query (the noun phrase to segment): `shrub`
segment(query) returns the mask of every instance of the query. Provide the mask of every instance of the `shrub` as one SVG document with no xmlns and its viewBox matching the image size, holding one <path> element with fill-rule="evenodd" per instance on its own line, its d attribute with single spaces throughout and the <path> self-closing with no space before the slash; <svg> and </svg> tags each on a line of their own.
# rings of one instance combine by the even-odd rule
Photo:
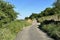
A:
<svg viewBox="0 0 60 40">
<path fill-rule="evenodd" d="M 53 21 L 50 22 L 49 20 L 49 24 L 47 20 L 45 24 L 45 21 L 43 21 L 41 27 L 41 29 L 45 31 L 46 33 L 47 31 L 47 34 L 51 37 L 55 38 L 56 40 L 60 40 L 60 22 L 56 21 L 53 22 Z M 46 25 L 46 23 L 47 23 L 47 24 Z"/>
</svg>

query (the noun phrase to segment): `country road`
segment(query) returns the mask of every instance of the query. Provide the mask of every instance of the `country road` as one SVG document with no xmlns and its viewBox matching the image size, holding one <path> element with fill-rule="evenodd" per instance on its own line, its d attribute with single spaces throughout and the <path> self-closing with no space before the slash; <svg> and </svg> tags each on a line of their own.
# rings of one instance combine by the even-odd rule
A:
<svg viewBox="0 0 60 40">
<path fill-rule="evenodd" d="M 38 23 L 35 21 L 37 20 L 33 21 L 32 25 L 24 29 L 20 32 L 18 33 L 15 39 L 16 40 L 55 40 L 53 39 L 46 35 L 48 34 L 45 33 L 41 30 L 37 28 L 38 26 L 37 27 Z"/>
</svg>

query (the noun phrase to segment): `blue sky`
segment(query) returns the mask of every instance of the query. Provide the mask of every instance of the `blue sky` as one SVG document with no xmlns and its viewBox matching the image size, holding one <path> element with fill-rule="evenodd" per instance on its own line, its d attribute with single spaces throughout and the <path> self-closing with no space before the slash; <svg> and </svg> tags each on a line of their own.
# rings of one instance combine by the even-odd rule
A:
<svg viewBox="0 0 60 40">
<path fill-rule="evenodd" d="M 45 9 L 45 8 L 53 6 L 52 5 L 52 3 L 56 0 L 6 0 L 6 1 L 11 3 L 11 4 L 15 5 L 15 9 L 14 7 L 15 11 L 17 11 L 19 14 L 18 19 L 24 19 L 24 18 L 29 16 L 33 13 L 39 13 Z"/>
</svg>

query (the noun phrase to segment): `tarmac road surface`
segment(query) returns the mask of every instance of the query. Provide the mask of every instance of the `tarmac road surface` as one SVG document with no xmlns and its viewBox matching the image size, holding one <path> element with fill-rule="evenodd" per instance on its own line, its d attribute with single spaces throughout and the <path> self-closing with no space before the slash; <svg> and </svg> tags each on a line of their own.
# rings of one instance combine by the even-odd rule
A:
<svg viewBox="0 0 60 40">
<path fill-rule="evenodd" d="M 37 28 L 39 26 L 36 26 L 40 24 L 35 21 L 37 20 L 34 20 L 31 26 L 28 27 L 24 29 L 20 32 L 18 33 L 15 39 L 16 40 L 55 40 L 53 39 L 46 35 L 48 34 L 45 33 L 41 30 Z"/>
</svg>

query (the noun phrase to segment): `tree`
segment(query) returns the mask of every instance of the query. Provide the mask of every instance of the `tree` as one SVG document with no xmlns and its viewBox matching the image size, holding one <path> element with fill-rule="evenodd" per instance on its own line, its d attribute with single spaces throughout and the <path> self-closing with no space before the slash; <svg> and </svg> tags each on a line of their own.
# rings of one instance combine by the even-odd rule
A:
<svg viewBox="0 0 60 40">
<path fill-rule="evenodd" d="M 29 18 L 31 19 L 38 18 L 38 14 L 34 13 L 32 13 L 32 16 L 31 14 Z"/>
<path fill-rule="evenodd" d="M 42 13 L 43 16 L 49 16 L 51 13 L 51 9 L 53 8 L 46 8 Z"/>
<path fill-rule="evenodd" d="M 26 20 L 30 18 L 29 17 L 25 17 Z"/>
<path fill-rule="evenodd" d="M 55 2 L 53 4 L 53 8 L 52 9 L 53 13 L 58 14 L 60 14 L 60 0 L 55 0 Z"/>
<path fill-rule="evenodd" d="M 18 13 L 16 11 L 15 12 L 13 8 L 15 7 L 9 3 L 4 1 L 5 0 L 0 0 L 0 22 L 5 24 L 6 23 L 10 22 L 16 19 Z"/>
<path fill-rule="evenodd" d="M 53 4 L 53 6 L 58 7 L 60 8 L 60 0 L 56 0 Z"/>
<path fill-rule="evenodd" d="M 42 13 L 36 14 L 37 13 L 32 13 L 32 16 L 31 14 L 29 18 L 34 19 L 35 18 L 39 18 L 44 16 L 48 16 L 56 14 L 60 14 L 60 0 L 56 0 L 56 2 L 52 3 L 55 5 L 51 8 L 47 8 L 44 10 L 40 12 Z"/>
<path fill-rule="evenodd" d="M 39 13 L 38 17 L 40 17 L 52 15 L 55 13 L 52 12 L 52 8 L 46 8 L 45 10 L 40 13 Z"/>
<path fill-rule="evenodd" d="M 0 6 L 1 12 L 2 10 L 5 14 L 7 16 L 12 20 L 16 18 L 17 14 L 16 16 L 17 13 L 14 11 L 13 7 L 14 8 L 11 4 L 4 1 L 0 1 L 0 4 L 1 8 Z"/>
</svg>

